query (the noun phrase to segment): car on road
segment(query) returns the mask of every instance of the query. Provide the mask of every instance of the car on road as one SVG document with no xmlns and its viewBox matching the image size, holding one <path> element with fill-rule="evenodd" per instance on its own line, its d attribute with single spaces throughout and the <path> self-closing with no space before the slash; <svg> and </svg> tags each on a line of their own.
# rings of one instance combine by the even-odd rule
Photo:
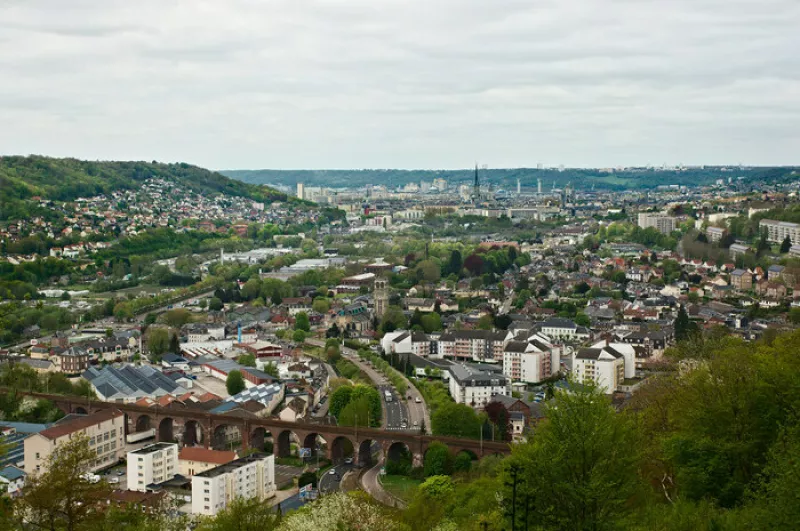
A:
<svg viewBox="0 0 800 531">
<path fill-rule="evenodd" d="M 337 474 L 335 468 L 331 468 L 328 473 L 329 475 L 336 476 Z"/>
<path fill-rule="evenodd" d="M 352 458 L 349 457 L 344 460 L 344 463 L 349 465 L 353 463 L 353 458 Z"/>
<path fill-rule="evenodd" d="M 111 484 L 118 484 L 120 481 L 119 477 L 112 477 L 107 481 Z"/>
<path fill-rule="evenodd" d="M 413 427 L 416 428 L 418 427 L 418 421 L 415 420 L 413 423 Z"/>
<path fill-rule="evenodd" d="M 415 399 L 416 404 L 417 403 L 421 403 L 422 401 L 421 397 L 417 396 Z"/>
<path fill-rule="evenodd" d="M 408 427 L 407 424 L 407 422 L 403 421 L 402 423 L 401 421 L 400 427 L 404 429 Z"/>
<path fill-rule="evenodd" d="M 125 472 L 124 470 L 120 470 L 118 471 L 117 472 L 117 476 L 122 476 L 126 473 Z"/>
</svg>

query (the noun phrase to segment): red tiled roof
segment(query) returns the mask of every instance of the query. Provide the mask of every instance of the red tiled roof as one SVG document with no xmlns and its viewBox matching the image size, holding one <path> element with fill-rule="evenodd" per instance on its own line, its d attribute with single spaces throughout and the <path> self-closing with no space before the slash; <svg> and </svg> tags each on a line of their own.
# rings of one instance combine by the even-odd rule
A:
<svg viewBox="0 0 800 531">
<path fill-rule="evenodd" d="M 236 452 L 230 451 L 223 451 L 208 449 L 201 447 L 183 447 L 179 453 L 179 460 L 195 461 L 218 464 L 218 465 L 229 463 L 237 458 Z"/>
<path fill-rule="evenodd" d="M 105 421 L 111 420 L 125 415 L 120 410 L 104 410 L 73 420 L 61 424 L 57 424 L 38 433 L 49 439 L 54 440 L 67 435 L 87 428 Z"/>
</svg>

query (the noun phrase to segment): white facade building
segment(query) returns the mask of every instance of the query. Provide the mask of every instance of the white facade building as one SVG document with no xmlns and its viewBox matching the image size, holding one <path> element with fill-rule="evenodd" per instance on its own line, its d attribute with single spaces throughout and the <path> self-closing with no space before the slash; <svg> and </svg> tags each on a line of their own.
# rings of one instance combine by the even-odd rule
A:
<svg viewBox="0 0 800 531">
<path fill-rule="evenodd" d="M 767 232 L 767 241 L 778 243 L 782 243 L 788 236 L 792 244 L 800 243 L 800 224 L 774 220 L 764 219 L 759 222 L 759 228 L 761 232 Z"/>
<path fill-rule="evenodd" d="M 507 342 L 504 348 L 503 359 L 503 373 L 513 381 L 518 381 L 532 383 L 540 382 L 552 376 L 559 371 L 561 348 L 552 344 L 549 338 L 537 333 L 526 341 L 514 340 Z"/>
<path fill-rule="evenodd" d="M 488 370 L 478 366 L 466 364 L 453 364 L 448 370 L 450 374 L 449 385 L 449 391 L 455 402 L 468 405 L 477 408 L 483 408 L 496 395 L 510 396 L 510 383 L 507 377 L 501 373 Z"/>
<path fill-rule="evenodd" d="M 638 226 L 644 229 L 647 228 L 654 228 L 664 234 L 669 234 L 676 229 L 677 222 L 677 218 L 657 213 L 638 213 Z"/>
<path fill-rule="evenodd" d="M 573 369 L 576 381 L 586 383 L 594 382 L 602 392 L 609 394 L 619 389 L 625 379 L 635 377 L 635 352 L 632 345 L 621 343 L 611 343 L 601 342 L 589 348 L 580 349 L 574 354 Z"/>
<path fill-rule="evenodd" d="M 192 477 L 192 513 L 213 516 L 225 508 L 236 498 L 250 499 L 255 498 L 263 500 L 274 495 L 276 490 L 275 483 L 275 476 L 274 455 L 253 454 L 197 474 Z"/>
<path fill-rule="evenodd" d="M 561 318 L 552 318 L 540 324 L 540 329 L 541 333 L 553 339 L 580 340 L 584 340 L 590 338 L 590 331 L 585 327 L 576 325 L 572 320 Z"/>
<path fill-rule="evenodd" d="M 178 445 L 173 443 L 165 443 L 161 442 L 149 445 L 137 450 L 127 453 L 127 489 L 133 491 L 146 492 L 148 485 L 162 483 L 171 479 L 178 473 Z"/>
</svg>

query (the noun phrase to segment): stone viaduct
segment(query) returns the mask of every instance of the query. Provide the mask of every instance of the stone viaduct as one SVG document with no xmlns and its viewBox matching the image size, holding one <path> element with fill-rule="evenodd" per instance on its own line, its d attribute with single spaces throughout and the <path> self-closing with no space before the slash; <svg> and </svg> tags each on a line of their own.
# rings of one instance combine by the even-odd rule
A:
<svg viewBox="0 0 800 531">
<path fill-rule="evenodd" d="M 420 466 L 430 444 L 435 441 L 445 443 L 454 454 L 464 451 L 479 459 L 484 456 L 510 453 L 509 443 L 450 437 L 424 435 L 418 433 L 367 428 L 358 428 L 299 422 L 289 422 L 273 418 L 262 418 L 232 414 L 214 414 L 173 403 L 166 407 L 149 407 L 130 404 L 107 402 L 51 394 L 19 392 L 28 396 L 49 400 L 65 413 L 87 414 L 106 409 L 116 409 L 126 414 L 127 434 L 155 429 L 157 441 L 176 441 L 183 446 L 200 446 L 224 449 L 230 440 L 240 441 L 242 451 L 252 448 L 263 449 L 268 437 L 272 440 L 274 454 L 279 457 L 289 457 L 291 444 L 310 449 L 316 454 L 320 437 L 325 441 L 325 457 L 336 460 L 350 455 L 359 466 L 369 466 L 373 461 L 372 457 L 377 445 L 389 461 L 397 458 L 405 448 L 413 457 L 414 466 Z"/>
</svg>

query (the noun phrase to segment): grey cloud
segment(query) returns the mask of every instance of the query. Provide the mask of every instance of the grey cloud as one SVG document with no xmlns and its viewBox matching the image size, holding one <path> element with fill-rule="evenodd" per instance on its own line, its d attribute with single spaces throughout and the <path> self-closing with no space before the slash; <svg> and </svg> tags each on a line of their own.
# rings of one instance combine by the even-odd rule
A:
<svg viewBox="0 0 800 531">
<path fill-rule="evenodd" d="M 0 145 L 6 153 L 40 153 L 95 158 L 128 158 L 182 160 L 217 168 L 242 167 L 463 167 L 477 157 L 492 166 L 640 164 L 647 162 L 797 164 L 797 120 L 800 113 L 799 4 L 793 0 L 674 0 L 663 2 L 604 0 L 520 1 L 442 0 L 231 1 L 206 3 L 149 0 L 137 2 L 28 0 L 0 4 L 0 82 L 0 118 L 14 119 L 15 128 L 0 131 Z"/>
</svg>

